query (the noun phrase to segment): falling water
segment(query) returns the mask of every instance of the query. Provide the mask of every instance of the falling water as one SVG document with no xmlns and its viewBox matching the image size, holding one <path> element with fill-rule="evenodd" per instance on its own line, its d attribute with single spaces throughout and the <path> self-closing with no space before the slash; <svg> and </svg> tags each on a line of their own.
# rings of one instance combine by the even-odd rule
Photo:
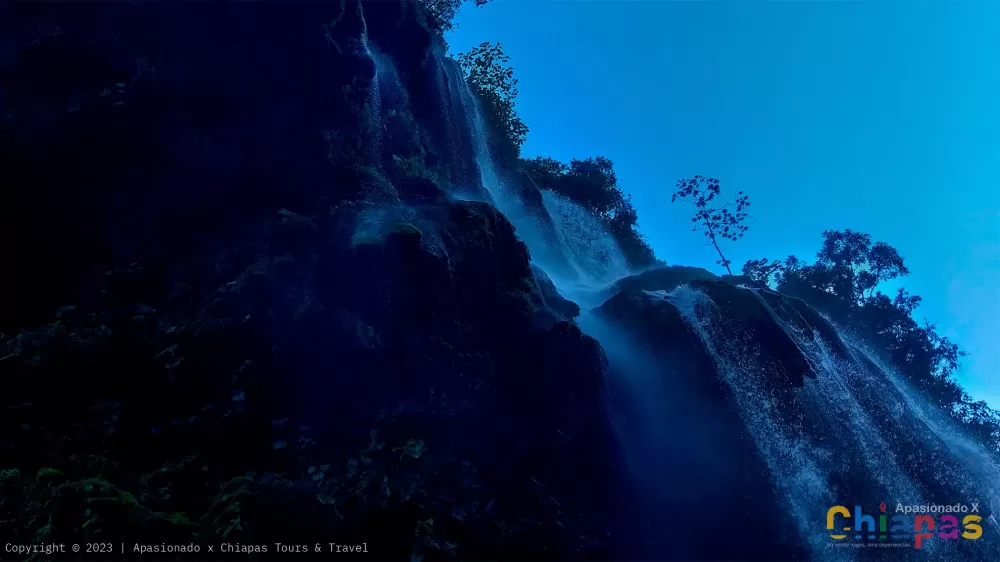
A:
<svg viewBox="0 0 1000 562">
<path fill-rule="evenodd" d="M 774 306 L 758 291 L 752 292 L 812 368 L 800 387 L 778 393 L 769 379 L 769 364 L 753 334 L 733 339 L 724 329 L 728 320 L 707 294 L 684 285 L 672 291 L 646 293 L 678 311 L 714 363 L 740 425 L 744 427 L 784 501 L 782 507 L 795 523 L 814 560 L 854 560 L 857 551 L 830 548 L 823 524 L 829 506 L 887 500 L 907 504 L 978 502 L 998 510 L 1000 468 L 991 456 L 960 435 L 944 417 L 922 403 L 897 375 L 847 340 L 831 341 L 802 318 Z M 629 273 L 620 249 L 598 219 L 567 199 L 543 190 L 540 207 L 532 209 L 506 184 L 491 156 L 486 123 L 475 97 L 456 67 L 434 52 L 443 113 L 449 122 L 447 145 L 455 162 L 464 160 L 458 154 L 468 134 L 470 165 L 490 200 L 511 221 L 531 252 L 533 262 L 548 274 L 562 294 L 586 306 L 596 305 L 602 288 Z M 704 424 L 707 414 L 692 404 L 691 391 L 675 380 L 667 385 L 662 377 L 671 375 L 669 366 L 661 365 L 629 336 L 584 311 L 579 321 L 582 329 L 602 341 L 612 365 L 611 378 L 628 410 L 619 410 L 618 426 L 628 459 L 628 467 L 650 499 L 661 508 L 691 501 L 675 484 L 704 474 L 698 467 L 723 456 L 719 442 L 699 443 L 699 435 L 684 429 L 690 423 Z M 371 103 L 380 134 L 391 105 L 406 99 L 390 93 L 402 89 L 392 67 L 365 38 L 364 47 L 376 66 Z M 917 554 L 943 560 L 955 554 L 946 541 L 933 541 Z M 561 254 L 576 272 L 575 280 L 560 274 L 559 267 L 549 260 L 555 253 Z M 942 493 L 963 496 L 941 498 Z M 864 497 L 839 497 L 847 493 Z"/>
<path fill-rule="evenodd" d="M 453 195 L 464 200 L 481 200 L 481 177 L 474 154 L 471 150 L 468 157 L 466 152 L 472 142 L 470 127 L 471 120 L 469 107 L 470 101 L 466 93 L 465 80 L 459 75 L 457 64 L 443 53 L 438 47 L 431 51 L 435 66 L 437 87 L 440 94 L 440 105 L 445 121 L 447 138 L 445 139 L 447 151 L 451 158 L 450 163 Z"/>
<path fill-rule="evenodd" d="M 388 120 L 399 115 L 405 115 L 409 102 L 408 95 L 391 58 L 384 55 L 369 38 L 366 24 L 362 19 L 363 27 L 361 38 L 362 48 L 373 63 L 374 72 L 370 89 L 369 105 L 371 124 L 371 136 L 368 149 L 369 157 L 381 166 L 385 159 L 384 154 L 387 140 L 385 134 L 389 126 Z"/>
<path fill-rule="evenodd" d="M 721 377 L 731 390 L 735 407 L 786 500 L 803 539 L 810 547 L 816 559 L 843 559 L 843 554 L 827 552 L 823 534 L 817 532 L 816 521 L 822 521 L 829 506 L 836 505 L 837 501 L 830 492 L 831 486 L 824 469 L 833 459 L 830 451 L 808 442 L 805 438 L 781 422 L 775 397 L 769 391 L 763 379 L 768 375 L 761 369 L 759 350 L 742 348 L 737 343 L 715 335 L 714 322 L 724 321 L 714 302 L 705 294 L 688 286 L 680 286 L 669 293 L 651 292 L 676 306 L 685 321 L 698 336 L 716 364 Z"/>
<path fill-rule="evenodd" d="M 382 142 L 382 131 L 384 126 L 382 120 L 382 108 L 379 60 L 370 44 L 366 21 L 362 18 L 363 29 L 361 36 L 361 43 L 364 50 L 374 65 L 374 72 L 371 85 L 369 102 L 371 125 L 371 137 L 368 149 L 370 158 L 375 162 L 381 162 Z"/>
<path fill-rule="evenodd" d="M 546 191 L 542 191 L 543 205 L 541 209 L 529 209 L 501 178 L 493 161 L 488 142 L 489 134 L 479 105 L 466 80 L 460 79 L 462 105 L 471 119 L 473 144 L 483 186 L 489 193 L 495 205 L 514 225 L 518 235 L 529 248 L 533 261 L 546 272 L 564 295 L 574 300 L 581 298 L 628 274 L 628 269 L 620 249 L 601 222 L 574 203 Z M 577 276 L 563 275 L 554 253 L 560 254 L 574 266 Z M 548 219 L 555 228 L 554 236 L 548 235 L 544 224 Z"/>
<path fill-rule="evenodd" d="M 834 505 L 870 504 L 882 501 L 895 505 L 945 505 L 981 503 L 985 525 L 995 528 L 1000 470 L 995 458 L 961 434 L 945 414 L 928 405 L 896 373 L 875 359 L 871 352 L 844 338 L 832 323 L 826 331 L 813 326 L 792 307 L 774 304 L 758 290 L 752 290 L 772 319 L 794 343 L 814 370 L 793 393 L 778 395 L 768 383 L 768 368 L 754 339 L 738 338 L 716 328 L 729 321 L 707 294 L 685 285 L 670 292 L 646 292 L 673 304 L 715 362 L 719 376 L 731 391 L 731 402 L 756 445 L 799 528 L 802 540 L 810 547 L 814 559 L 850 560 L 858 554 L 850 549 L 829 548 L 829 539 L 822 530 L 826 509 Z M 996 545 L 989 542 L 935 539 L 924 543 L 921 550 L 897 550 L 881 553 L 893 559 L 988 559 L 996 554 Z"/>
<path fill-rule="evenodd" d="M 959 466 L 945 467 L 948 483 L 962 496 L 949 501 L 979 502 L 988 516 L 983 519 L 996 531 L 1000 531 L 996 515 L 1000 510 L 1000 465 L 995 457 L 964 435 L 944 413 L 928 404 L 923 399 L 901 376 L 898 372 L 881 361 L 873 351 L 857 342 L 845 338 L 845 343 L 854 355 L 865 359 L 870 364 L 876 366 L 884 378 L 889 382 L 910 415 L 914 416 L 942 443 Z"/>
<path fill-rule="evenodd" d="M 566 198 L 549 191 L 543 191 L 543 203 L 555 226 L 561 246 L 566 249 L 571 262 L 578 272 L 581 280 L 593 287 L 603 287 L 629 274 L 628 265 L 618 245 L 598 219 L 579 205 Z"/>
<path fill-rule="evenodd" d="M 840 449 L 861 455 L 866 473 L 878 482 L 890 497 L 907 504 L 924 504 L 918 487 L 907 474 L 895 453 L 878 430 L 879 425 L 857 399 L 856 394 L 863 391 L 863 381 L 868 375 L 855 363 L 834 355 L 816 330 L 807 331 L 795 323 L 784 320 L 760 293 L 759 289 L 749 288 L 777 325 L 781 327 L 813 367 L 816 377 L 805 377 L 803 397 L 806 411 L 825 418 L 825 423 L 851 422 L 846 425 L 850 433 L 831 432 L 830 438 L 839 442 Z"/>
</svg>

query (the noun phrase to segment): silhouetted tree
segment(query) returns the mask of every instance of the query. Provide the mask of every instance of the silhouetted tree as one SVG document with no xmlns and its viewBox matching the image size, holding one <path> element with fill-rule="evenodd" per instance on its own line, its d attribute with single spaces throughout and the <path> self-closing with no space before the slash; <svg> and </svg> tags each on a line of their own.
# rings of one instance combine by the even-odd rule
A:
<svg viewBox="0 0 1000 562">
<path fill-rule="evenodd" d="M 860 292 L 868 291 L 868 299 L 873 296 L 876 288 L 879 284 L 909 274 L 909 271 L 905 265 L 904 261 L 896 249 L 884 242 L 876 242 L 867 253 L 866 260 L 866 269 L 858 273 L 858 287 Z"/>
<path fill-rule="evenodd" d="M 477 7 L 482 6 L 491 0 L 419 0 L 420 4 L 424 7 L 428 27 L 440 35 L 454 28 L 454 19 L 458 11 L 463 4 L 469 1 L 473 1 Z"/>
<path fill-rule="evenodd" d="M 903 288 L 897 288 L 897 294 L 893 302 L 893 306 L 899 310 L 904 312 L 907 314 L 911 314 L 919 305 L 922 301 L 922 297 L 915 295 L 911 295 Z"/>
<path fill-rule="evenodd" d="M 769 263 L 768 257 L 758 260 L 749 260 L 742 266 L 742 274 L 753 281 L 766 286 L 774 286 L 773 280 L 785 264 L 780 259 Z"/>
<path fill-rule="evenodd" d="M 822 287 L 843 298 L 858 302 L 873 298 L 877 287 L 883 282 L 907 275 L 909 271 L 906 267 L 903 259 L 895 248 L 884 242 L 871 243 L 871 235 L 847 229 L 842 231 L 829 230 L 823 232 L 823 245 L 817 255 L 818 260 L 811 273 L 814 282 L 822 280 Z"/>
<path fill-rule="evenodd" d="M 492 44 L 484 41 L 478 46 L 458 55 L 457 61 L 466 74 L 470 87 L 479 99 L 493 136 L 493 154 L 503 162 L 513 165 L 520 153 L 520 148 L 525 141 L 528 128 L 516 113 L 518 90 L 518 80 L 514 77 L 513 70 L 509 65 L 509 57 L 503 52 L 502 43 Z"/>
<path fill-rule="evenodd" d="M 710 205 L 721 192 L 719 180 L 698 175 L 690 179 L 682 179 L 677 182 L 677 190 L 672 197 L 672 203 L 679 199 L 694 204 L 697 210 L 691 221 L 696 224 L 691 231 L 701 230 L 712 243 L 720 257 L 717 263 L 725 267 L 731 276 L 730 262 L 723 254 L 718 244 L 719 237 L 735 241 L 741 238 L 749 228 L 742 223 L 747 216 L 746 209 L 750 204 L 748 197 L 741 192 L 737 192 L 735 201 L 718 207 Z M 735 211 L 730 210 L 730 206 L 734 207 Z"/>
<path fill-rule="evenodd" d="M 522 160 L 521 165 L 522 170 L 537 181 L 540 180 L 544 181 L 565 174 L 569 171 L 569 167 L 565 164 L 549 157 L 538 157 L 530 159 Z"/>
<path fill-rule="evenodd" d="M 857 269 L 866 264 L 867 256 L 871 246 L 871 236 L 848 229 L 843 231 L 835 231 L 829 230 L 823 232 L 823 244 L 817 255 L 817 265 L 820 269 L 814 272 L 818 274 L 822 273 L 827 288 L 840 297 L 856 301 L 860 299 L 863 289 L 856 283 Z"/>
</svg>

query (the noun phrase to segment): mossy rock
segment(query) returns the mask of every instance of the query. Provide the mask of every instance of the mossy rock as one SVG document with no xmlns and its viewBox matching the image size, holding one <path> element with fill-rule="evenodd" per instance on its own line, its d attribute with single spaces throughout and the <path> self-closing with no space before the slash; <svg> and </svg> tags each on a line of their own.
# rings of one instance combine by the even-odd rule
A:
<svg viewBox="0 0 1000 562">
<path fill-rule="evenodd" d="M 397 223 L 388 234 L 387 241 L 392 244 L 405 249 L 407 253 L 415 253 L 420 249 L 423 238 L 423 233 L 416 227 L 410 223 Z"/>
<path fill-rule="evenodd" d="M 58 469 L 44 467 L 38 470 L 35 483 L 40 488 L 46 487 L 64 482 L 66 479 L 65 475 Z"/>
</svg>

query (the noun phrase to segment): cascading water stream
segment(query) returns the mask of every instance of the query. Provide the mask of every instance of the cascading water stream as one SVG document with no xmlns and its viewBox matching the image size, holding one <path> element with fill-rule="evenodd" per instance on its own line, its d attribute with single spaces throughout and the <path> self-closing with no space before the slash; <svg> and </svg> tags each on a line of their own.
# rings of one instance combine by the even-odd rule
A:
<svg viewBox="0 0 1000 562">
<path fill-rule="evenodd" d="M 617 244 L 600 222 L 577 204 L 547 191 L 542 191 L 542 209 L 529 209 L 501 178 L 493 161 L 489 146 L 489 135 L 481 109 L 465 78 L 448 76 L 453 81 L 458 80 L 462 108 L 470 118 L 473 144 L 483 186 L 491 196 L 494 204 L 514 225 L 518 235 L 528 247 L 534 263 L 546 272 L 563 295 L 572 300 L 583 298 L 629 273 L 625 260 Z M 554 251 L 561 253 L 573 266 L 580 280 L 571 280 L 560 274 L 560 268 L 549 259 Z M 556 229 L 555 239 L 547 235 L 543 224 L 547 219 Z"/>
<path fill-rule="evenodd" d="M 439 48 L 435 48 L 431 51 L 436 71 L 436 81 L 440 95 L 440 104 L 445 121 L 447 151 L 451 158 L 452 196 L 461 200 L 485 200 L 475 183 L 483 183 L 475 151 L 466 152 L 474 142 L 472 134 L 473 128 L 470 106 L 471 100 L 467 94 L 467 85 L 460 75 L 457 63 L 451 59 Z"/>
<path fill-rule="evenodd" d="M 785 496 L 798 523 L 803 541 L 810 545 L 813 559 L 854 559 L 851 549 L 830 549 L 829 539 L 817 530 L 827 508 L 834 505 L 873 504 L 881 500 L 895 505 L 918 505 L 989 504 L 988 513 L 995 510 L 999 469 L 994 458 L 956 431 L 945 415 L 921 404 L 921 400 L 900 377 L 844 338 L 834 325 L 830 326 L 841 342 L 829 342 L 796 311 L 784 308 L 779 313 L 759 291 L 752 290 L 772 320 L 785 332 L 815 371 L 804 379 L 801 388 L 779 399 L 765 382 L 768 375 L 755 349 L 747 349 L 715 329 L 715 323 L 727 321 L 715 303 L 704 293 L 683 285 L 670 293 L 650 292 L 673 303 L 718 365 L 718 373 L 732 391 L 733 403 L 767 464 L 775 482 Z M 973 554 L 988 556 L 994 546 L 980 541 L 951 541 L 938 539 L 923 543 L 921 551 L 896 551 L 895 557 L 948 560 Z M 847 354 L 832 351 L 831 345 L 846 343 Z M 996 520 L 987 514 L 983 523 L 996 527 Z"/>
<path fill-rule="evenodd" d="M 1000 526 L 995 515 L 1000 507 L 1000 464 L 997 459 L 967 437 L 950 420 L 948 414 L 926 403 L 898 372 L 880 359 L 878 355 L 859 340 L 850 336 L 825 315 L 824 320 L 835 328 L 839 342 L 848 352 L 852 363 L 858 367 L 867 366 L 866 382 L 871 386 L 878 384 L 874 389 L 869 389 L 868 394 L 876 394 L 881 401 L 879 405 L 893 413 L 893 424 L 909 428 L 910 438 L 919 438 L 926 435 L 932 439 L 920 439 L 914 448 L 918 450 L 929 448 L 933 454 L 924 453 L 920 462 L 928 465 L 937 485 L 958 497 L 931 498 L 935 503 L 978 502 L 989 507 L 985 522 L 1000 533 Z"/>
<path fill-rule="evenodd" d="M 955 499 L 970 502 L 978 502 L 989 508 L 984 511 L 990 515 L 984 520 L 1000 533 L 1000 522 L 995 518 L 1000 509 L 1000 463 L 979 445 L 963 435 L 944 413 L 927 404 L 896 371 L 879 359 L 877 355 L 865 346 L 842 336 L 844 343 L 856 357 L 876 366 L 897 394 L 898 399 L 909 414 L 917 418 L 947 449 L 960 468 L 946 471 L 948 483 L 965 497 Z"/>
<path fill-rule="evenodd" d="M 405 112 L 409 102 L 407 92 L 391 59 L 383 54 L 369 39 L 367 25 L 362 18 L 363 27 L 361 37 L 362 48 L 373 63 L 374 72 L 370 88 L 369 106 L 370 110 L 371 130 L 368 149 L 369 157 L 381 167 L 383 163 L 387 140 L 384 133 L 388 128 L 387 117 L 394 117 Z"/>
<path fill-rule="evenodd" d="M 555 225 L 559 243 L 565 250 L 570 262 L 577 271 L 580 281 L 585 288 L 602 288 L 630 274 L 628 265 L 618 245 L 598 219 L 577 204 L 566 198 L 549 191 L 543 191 L 542 195 L 543 205 Z"/>
<path fill-rule="evenodd" d="M 383 128 L 382 115 L 381 90 L 379 60 L 371 46 L 366 21 L 362 18 L 363 27 L 361 37 L 361 43 L 364 50 L 373 63 L 375 70 L 370 87 L 370 94 L 369 103 L 371 115 L 371 137 L 368 149 L 370 157 L 376 162 L 381 162 L 382 142 L 382 132 Z"/>
<path fill-rule="evenodd" d="M 760 293 L 758 289 L 746 288 L 753 293 L 772 319 L 789 337 L 813 367 L 816 376 L 805 378 L 803 394 L 806 410 L 826 417 L 829 423 L 849 420 L 848 428 L 851 433 L 832 432 L 830 438 L 840 442 L 841 448 L 860 453 L 868 474 L 873 476 L 891 497 L 908 504 L 923 504 L 924 500 L 913 480 L 909 478 L 895 454 L 878 430 L 878 426 L 856 397 L 856 393 L 861 389 L 858 380 L 868 376 L 856 364 L 835 356 L 816 330 L 809 337 L 804 330 L 782 318 Z"/>
<path fill-rule="evenodd" d="M 733 338 L 724 314 L 707 294 L 684 285 L 672 291 L 646 293 L 676 310 L 709 356 L 729 398 L 733 423 L 753 441 L 753 456 L 784 499 L 781 508 L 794 523 L 813 560 L 853 560 L 857 551 L 830 548 L 823 525 L 828 507 L 884 500 L 912 504 L 937 503 L 941 498 L 930 496 L 928 489 L 971 496 L 944 500 L 972 502 L 981 499 L 997 510 L 1000 467 L 917 399 L 899 377 L 843 338 L 835 343 L 781 306 L 776 310 L 759 291 L 751 291 L 812 369 L 799 387 L 775 392 L 767 361 L 752 334 Z M 670 514 L 696 504 L 695 494 L 733 494 L 744 481 L 712 465 L 725 459 L 735 432 L 719 429 L 730 418 L 707 411 L 713 406 L 696 398 L 703 389 L 687 388 L 671 365 L 658 364 L 655 354 L 637 344 L 632 335 L 586 311 L 577 320 L 582 330 L 602 342 L 611 364 L 609 380 L 626 407 L 616 412 L 617 426 L 630 473 L 645 495 L 645 509 L 660 510 L 652 525 L 670 525 L 692 535 L 701 532 Z M 546 272 L 562 295 L 586 307 L 598 306 L 608 295 L 604 288 L 630 273 L 622 253 L 599 219 L 569 200 L 542 189 L 539 204 L 508 185 L 492 158 L 486 123 L 476 98 L 457 66 L 434 52 L 442 114 L 449 122 L 442 145 L 469 173 L 458 173 L 471 187 L 457 185 L 452 195 L 460 199 L 478 191 L 514 224 L 518 237 L 528 246 L 534 264 Z M 393 67 L 365 37 L 362 45 L 376 66 L 371 96 L 377 151 L 389 153 L 383 131 L 392 127 L 392 104 L 405 103 L 405 92 Z M 908 453 L 920 444 L 920 427 L 928 428 L 942 445 L 927 453 Z M 951 547 L 936 540 L 917 554 L 948 558 Z M 655 548 L 681 556 L 697 553 L 663 541 Z M 932 469 L 913 468 L 913 458 L 933 463 Z M 727 481 L 717 487 L 726 492 L 709 492 L 711 481 Z M 553 257 L 559 255 L 569 267 L 570 276 Z M 837 344 L 842 342 L 852 353 L 844 355 Z"/>
<path fill-rule="evenodd" d="M 802 539 L 807 543 L 816 559 L 844 559 L 840 552 L 834 556 L 827 550 L 823 535 L 816 532 L 815 521 L 822 521 L 828 507 L 836 504 L 837 499 L 832 496 L 825 466 L 831 461 L 830 452 L 816 446 L 779 422 L 778 405 L 761 378 L 765 376 L 758 363 L 756 350 L 734 348 L 734 343 L 714 335 L 713 323 L 722 320 L 714 302 L 705 294 L 688 286 L 681 286 L 668 293 L 660 291 L 651 293 L 673 304 L 689 326 L 699 337 L 707 351 L 716 363 L 720 376 L 731 390 L 734 404 L 777 485 L 787 500 L 791 514 L 797 525 Z"/>
</svg>

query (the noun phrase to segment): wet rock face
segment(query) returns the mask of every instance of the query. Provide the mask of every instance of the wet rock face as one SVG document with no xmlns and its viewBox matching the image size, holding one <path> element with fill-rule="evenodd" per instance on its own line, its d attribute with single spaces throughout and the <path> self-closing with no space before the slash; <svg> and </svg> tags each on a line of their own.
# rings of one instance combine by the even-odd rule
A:
<svg viewBox="0 0 1000 562">
<path fill-rule="evenodd" d="M 383 558 L 410 556 L 609 556 L 605 543 L 619 500 L 618 455 L 602 409 L 606 360 L 599 344 L 567 321 L 580 311 L 532 273 L 526 248 L 507 219 L 489 204 L 453 200 L 447 195 L 448 171 L 468 166 L 443 149 L 442 96 L 429 60 L 434 41 L 414 3 L 337 1 L 284 4 L 21 6 L 3 54 L 2 102 L 9 118 L 0 127 L 5 173 L 32 183 L 14 185 L 11 221 L 18 303 L 4 320 L 0 354 L 3 483 L 4 536 L 34 538 L 54 508 L 60 519 L 48 538 L 101 537 L 111 523 L 151 538 L 293 542 L 321 529 L 344 541 L 387 536 Z M 387 167 L 366 143 L 374 129 L 366 110 L 375 69 L 359 43 L 365 24 L 412 94 L 405 122 L 385 126 L 432 132 L 406 148 L 405 166 Z M 41 468 L 59 470 L 65 480 L 35 479 Z M 106 511 L 76 509 L 90 498 L 103 502 Z"/>
<path fill-rule="evenodd" d="M 619 292 L 594 312 L 623 331 L 638 346 L 611 363 L 611 395 L 624 416 L 625 441 L 644 440 L 639 428 L 651 423 L 656 425 L 655 437 L 629 459 L 666 457 L 651 479 L 668 483 L 669 490 L 661 495 L 648 491 L 642 494 L 650 513 L 682 514 L 711 505 L 715 523 L 737 530 L 732 541 L 711 541 L 709 531 L 682 517 L 652 516 L 643 532 L 655 537 L 665 525 L 692 541 L 672 548 L 673 559 L 795 559 L 805 556 L 793 532 L 774 532 L 776 522 L 794 523 L 782 510 L 768 468 L 733 403 L 733 398 L 719 371 L 720 367 L 675 305 L 656 292 Z M 643 382 L 637 391 L 629 379 L 647 375 L 658 378 L 658 382 Z M 638 367 L 643 375 L 630 372 L 631 362 L 645 358 Z M 652 547 L 650 558 L 663 550 L 661 545 Z M 758 513 L 758 517 L 747 519 L 742 513 Z"/>
<path fill-rule="evenodd" d="M 649 270 L 620 280 L 615 283 L 615 288 L 619 291 L 665 291 L 669 292 L 679 286 L 696 281 L 713 281 L 720 278 L 705 269 L 687 266 L 666 266 Z"/>
<path fill-rule="evenodd" d="M 791 531 L 782 537 L 732 521 L 731 527 L 748 531 L 736 540 L 740 547 L 714 544 L 678 557 L 810 559 L 816 555 L 810 538 L 812 517 L 820 520 L 826 511 L 816 504 L 877 505 L 875 498 L 921 496 L 925 500 L 988 495 L 994 481 L 992 468 L 984 478 L 978 467 L 987 457 L 970 464 L 963 457 L 975 448 L 958 433 L 950 434 L 947 425 L 893 374 L 871 360 L 858 345 L 842 338 L 837 328 L 804 301 L 766 289 L 734 286 L 730 282 L 695 280 L 670 291 L 642 290 L 620 292 L 594 311 L 639 345 L 633 357 L 649 357 L 637 372 L 629 371 L 630 357 L 612 356 L 610 382 L 617 404 L 622 402 L 627 456 L 653 465 L 671 481 L 681 480 L 699 492 L 697 501 L 711 501 L 713 491 L 726 491 L 718 521 L 728 521 L 728 509 L 767 512 L 766 518 Z M 982 542 L 939 544 L 956 558 L 982 560 L 994 558 L 995 544 Z M 670 513 L 688 510 L 684 493 L 670 491 L 651 512 Z M 725 459 L 742 467 L 738 473 L 717 470 L 706 459 Z M 651 444 L 638 429 L 651 417 L 658 429 Z M 679 419 L 688 422 L 684 431 L 670 431 Z M 672 286 L 677 277 L 659 279 L 659 286 Z M 665 453 L 655 448 L 662 440 L 672 444 Z M 666 520 L 674 528 L 683 528 L 683 522 Z M 699 484 L 699 477 L 712 481 L 713 486 Z M 802 518 L 793 510 L 816 514 Z M 905 559 L 925 554 L 903 553 Z M 683 531 L 697 537 L 698 530 Z"/>
<path fill-rule="evenodd" d="M 718 308 L 723 321 L 717 326 L 732 342 L 737 342 L 751 354 L 757 349 L 766 362 L 772 363 L 773 371 L 772 380 L 778 385 L 796 387 L 802 387 L 804 377 L 815 375 L 811 366 L 795 343 L 754 293 L 722 281 L 710 282 L 697 281 L 690 285 L 704 292 Z"/>
<path fill-rule="evenodd" d="M 560 314 L 566 319 L 573 319 L 580 315 L 580 306 L 573 302 L 563 297 L 558 291 L 555 285 L 545 272 L 539 267 L 532 265 L 532 270 L 543 299 L 546 305 L 554 311 Z"/>
<path fill-rule="evenodd" d="M 172 263 L 226 234 L 243 229 L 280 207 L 301 211 L 314 203 L 336 174 L 324 163 L 330 150 L 354 149 L 324 138 L 324 131 L 336 131 L 345 139 L 360 138 L 360 121 L 343 108 L 365 103 L 364 83 L 371 77 L 366 59 L 348 49 L 348 38 L 360 25 L 359 12 L 343 1 L 292 6 L 262 5 L 239 7 L 224 3 L 210 6 L 138 4 L 110 7 L 17 5 L 2 25 L 9 44 L 2 61 L 5 123 L 0 134 L 5 173 L 14 187 L 2 224 L 17 231 L 12 267 L 19 272 L 13 314 L 4 314 L 4 330 L 42 323 L 60 305 L 78 302 L 93 265 L 100 272 L 133 261 Z M 147 302 L 165 299 L 162 272 L 147 266 L 142 298 Z M 322 26 L 333 26 L 343 45 L 331 46 Z"/>
</svg>

